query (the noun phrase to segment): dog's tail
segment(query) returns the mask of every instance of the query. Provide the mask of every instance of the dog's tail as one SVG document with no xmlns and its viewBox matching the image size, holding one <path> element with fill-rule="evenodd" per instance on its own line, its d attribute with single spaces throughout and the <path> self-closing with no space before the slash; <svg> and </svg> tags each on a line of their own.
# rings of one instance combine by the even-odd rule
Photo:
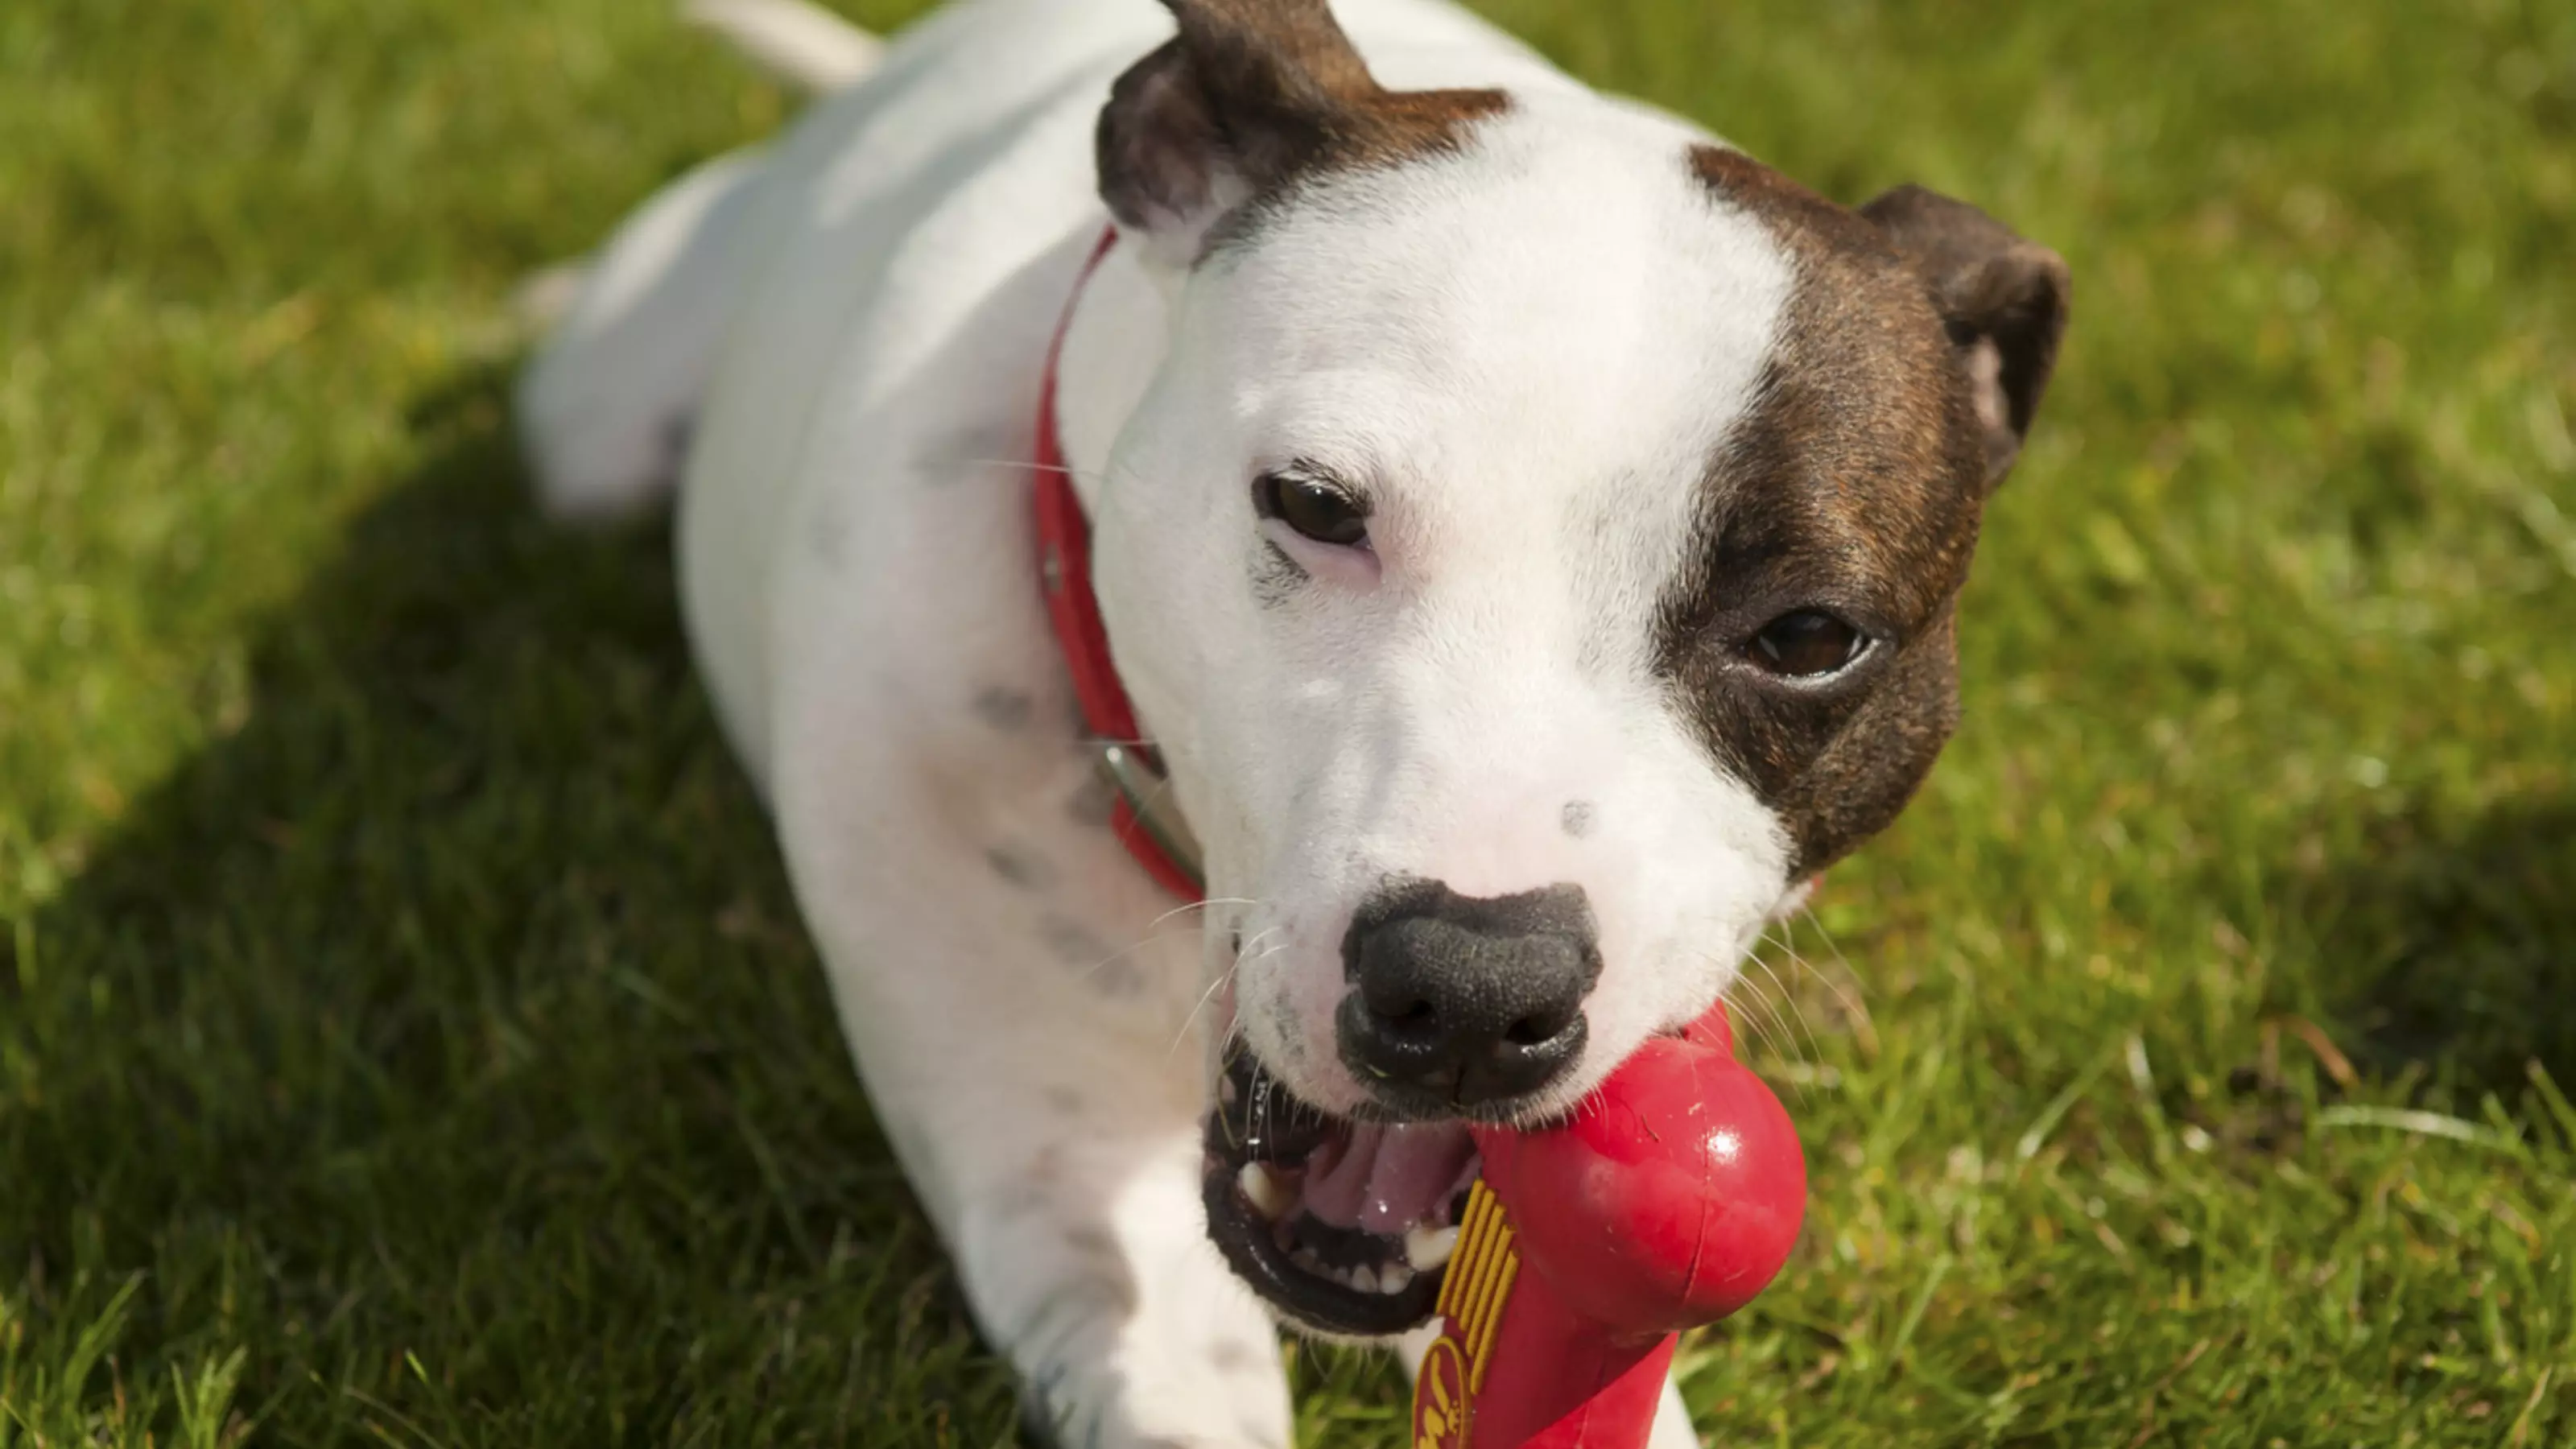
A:
<svg viewBox="0 0 2576 1449">
<path fill-rule="evenodd" d="M 723 38 L 754 63 L 784 82 L 815 95 L 829 94 L 863 78 L 878 66 L 885 42 L 806 0 L 683 0 L 683 18 Z"/>
</svg>

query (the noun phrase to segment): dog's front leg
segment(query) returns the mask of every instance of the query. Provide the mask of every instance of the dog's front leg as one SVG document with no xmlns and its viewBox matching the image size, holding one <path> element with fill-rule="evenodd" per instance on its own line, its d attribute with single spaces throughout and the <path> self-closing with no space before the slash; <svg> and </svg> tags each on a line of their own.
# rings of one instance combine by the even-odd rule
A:
<svg viewBox="0 0 2576 1449">
<path fill-rule="evenodd" d="M 1024 1411 L 1032 1436 L 1067 1449 L 1186 1446 L 1190 1449 L 1285 1449 L 1289 1438 L 1287 1395 L 1274 1333 L 1265 1314 L 1210 1250 L 1198 1197 L 1196 1132 L 1151 1139 L 1080 1135 L 1121 1126 L 1098 1114 L 1073 1114 L 1067 1140 L 1036 1147 L 963 1205 L 953 1230 L 958 1262 L 981 1320 L 1023 1375 Z"/>
<path fill-rule="evenodd" d="M 800 820 L 809 806 L 781 800 L 788 856 L 871 1098 L 956 1263 L 978 1324 L 1021 1372 L 1031 1425 L 1067 1449 L 1284 1449 L 1290 1434 L 1287 1390 L 1271 1320 L 1209 1243 L 1201 1200 L 1202 1047 L 1189 1032 L 1201 973 L 1195 914 L 1153 929 L 1172 904 L 1142 885 L 1104 830 L 1069 816 L 1051 782 L 1044 806 L 996 811 L 1006 821 L 963 841 L 939 826 L 874 840 L 875 822 L 926 819 L 877 802 Z"/>
</svg>

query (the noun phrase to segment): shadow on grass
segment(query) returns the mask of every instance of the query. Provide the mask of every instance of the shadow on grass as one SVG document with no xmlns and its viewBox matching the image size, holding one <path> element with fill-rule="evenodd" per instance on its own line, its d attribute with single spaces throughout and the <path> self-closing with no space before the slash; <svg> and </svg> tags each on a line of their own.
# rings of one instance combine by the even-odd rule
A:
<svg viewBox="0 0 2576 1449">
<path fill-rule="evenodd" d="M 170 1368 L 247 1354 L 236 1408 L 275 1443 L 1004 1442 L 1012 1422 L 1007 1379 L 979 1349 L 858 1089 L 753 798 L 724 754 L 679 637 L 665 529 L 594 539 L 555 533 L 530 516 L 508 434 L 501 374 L 464 377 L 417 410 L 425 462 L 348 528 L 345 552 L 262 630 L 248 717 L 134 808 L 0 966 L 27 1087 L 0 1121 L 0 1296 L 26 1305 L 38 1340 L 76 1333 L 123 1283 L 139 1281 L 112 1371 L 120 1382 L 167 1383 Z"/>
<path fill-rule="evenodd" d="M 2357 1068 L 2388 1077 L 2418 1070 L 2465 1108 L 2489 1091 L 2513 1103 L 2529 1090 L 2528 1064 L 2536 1060 L 2565 1088 L 2576 1088 L 2576 798 L 2554 797 L 2519 801 L 2475 820 L 2455 821 L 2420 813 L 2396 818 L 2373 829 L 2364 857 L 2327 882 L 2318 916 L 2334 994 Z"/>
</svg>

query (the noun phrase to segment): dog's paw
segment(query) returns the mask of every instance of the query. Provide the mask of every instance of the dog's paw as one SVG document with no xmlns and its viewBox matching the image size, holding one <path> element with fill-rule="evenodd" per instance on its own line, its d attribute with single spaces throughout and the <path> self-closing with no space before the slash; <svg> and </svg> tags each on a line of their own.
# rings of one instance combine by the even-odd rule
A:
<svg viewBox="0 0 2576 1449">
<path fill-rule="evenodd" d="M 1021 1401 L 1022 1442 L 1031 1449 L 1288 1449 L 1288 1439 L 1248 1423 L 1213 1427 L 1164 1423 L 1172 1415 L 1141 1415 L 1083 1400 L 1059 1386 L 1051 1389 L 1031 1384 L 1024 1386 Z M 1180 1411 L 1196 1419 L 1210 1405 Z"/>
<path fill-rule="evenodd" d="M 1274 1346 L 1221 1340 L 1213 1346 L 1195 1345 L 1191 1365 L 1168 1364 L 1163 1371 L 1139 1373 L 1110 1363 L 1056 1364 L 1024 1377 L 1021 1397 L 1023 1440 L 1034 1449 L 1289 1449 L 1284 1385 Z"/>
</svg>

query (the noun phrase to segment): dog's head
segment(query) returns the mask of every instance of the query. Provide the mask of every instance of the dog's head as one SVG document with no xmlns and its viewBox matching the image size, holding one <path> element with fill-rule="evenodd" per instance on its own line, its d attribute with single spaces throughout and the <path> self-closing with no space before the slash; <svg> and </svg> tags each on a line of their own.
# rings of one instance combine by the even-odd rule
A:
<svg viewBox="0 0 2576 1449">
<path fill-rule="evenodd" d="M 1929 769 L 1956 717 L 1954 614 L 1985 500 L 2017 453 L 2054 361 L 2069 289 L 2061 260 L 1964 204 L 1908 187 L 1850 211 L 1675 123 L 1586 97 L 1381 89 L 1320 0 L 1171 0 L 1181 33 L 1122 78 L 1098 128 L 1102 193 L 1173 295 L 1171 350 L 1115 448 L 1098 507 L 1097 568 L 1116 653 L 1208 855 L 1211 964 L 1233 1016 L 1209 1141 L 1212 1226 L 1237 1267 L 1293 1318 L 1326 1331 L 1381 1335 L 1426 1315 L 1469 1149 L 1457 1118 L 1533 1120 L 1570 1107 L 1642 1042 L 1705 1012 L 1800 883 L 1890 821 Z"/>
</svg>

